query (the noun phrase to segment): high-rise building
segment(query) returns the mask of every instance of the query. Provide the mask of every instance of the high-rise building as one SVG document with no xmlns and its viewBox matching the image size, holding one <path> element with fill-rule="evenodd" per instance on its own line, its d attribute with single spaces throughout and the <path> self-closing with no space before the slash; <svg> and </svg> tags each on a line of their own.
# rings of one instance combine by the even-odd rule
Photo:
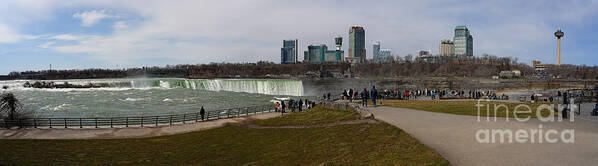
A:
<svg viewBox="0 0 598 166">
<path fill-rule="evenodd" d="M 298 62 L 298 40 L 296 39 L 292 40 L 283 40 L 283 46 L 281 49 L 281 64 L 293 64 Z"/>
<path fill-rule="evenodd" d="M 379 54 L 378 61 L 381 62 L 388 62 L 390 60 L 392 53 L 391 49 L 380 49 Z"/>
<path fill-rule="evenodd" d="M 381 60 L 380 57 L 380 42 L 377 42 L 373 44 L 373 58 L 374 62 L 377 62 Z"/>
<path fill-rule="evenodd" d="M 454 43 L 450 40 L 446 39 L 448 40 L 443 40 L 440 42 L 440 46 L 439 51 L 440 56 L 452 56 L 454 54 L 453 51 L 454 47 Z"/>
<path fill-rule="evenodd" d="M 349 54 L 347 60 L 352 63 L 360 63 L 365 62 L 366 58 L 365 39 L 365 32 L 363 27 L 357 26 L 352 26 L 351 28 L 350 26 L 349 37 Z"/>
<path fill-rule="evenodd" d="M 324 62 L 325 54 L 327 47 L 327 46 L 323 44 L 321 45 L 310 45 L 308 46 L 307 57 L 309 63 L 314 64 L 321 64 Z"/>
<path fill-rule="evenodd" d="M 458 56 L 473 56 L 473 38 L 470 32 L 466 26 L 461 25 L 456 27 L 453 42 L 454 40 L 454 46 L 453 53 Z"/>
<path fill-rule="evenodd" d="M 315 64 L 336 63 L 340 63 L 343 61 L 344 51 L 340 50 L 328 50 L 327 46 L 324 44 L 323 44 L 316 46 L 312 45 L 308 46 L 308 51 L 305 52 L 304 59 L 306 63 Z"/>
<path fill-rule="evenodd" d="M 303 62 L 305 63 L 309 63 L 309 51 L 304 51 L 304 57 Z"/>
</svg>

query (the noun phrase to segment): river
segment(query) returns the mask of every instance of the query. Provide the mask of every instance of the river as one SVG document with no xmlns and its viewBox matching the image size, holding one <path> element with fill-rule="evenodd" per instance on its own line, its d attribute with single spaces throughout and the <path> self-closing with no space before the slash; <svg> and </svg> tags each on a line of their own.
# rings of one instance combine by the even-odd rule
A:
<svg viewBox="0 0 598 166">
<path fill-rule="evenodd" d="M 36 117 L 66 117 L 70 118 L 89 117 L 147 116 L 186 113 L 198 111 L 202 106 L 207 110 L 240 107 L 254 105 L 271 104 L 273 100 L 289 97 L 294 98 L 315 98 L 304 96 L 302 80 L 256 79 L 212 79 L 138 78 L 136 79 L 92 79 L 70 80 L 43 80 L 47 82 L 53 81 L 58 84 L 65 82 L 77 85 L 85 85 L 90 83 L 111 85 L 110 87 L 102 88 L 70 89 L 47 89 L 23 88 L 23 84 L 28 81 L 32 83 L 36 81 L 26 80 L 0 81 L 0 87 L 8 86 L 8 89 L 1 89 L 0 93 L 13 93 L 21 101 L 24 109 L 33 111 Z"/>
</svg>

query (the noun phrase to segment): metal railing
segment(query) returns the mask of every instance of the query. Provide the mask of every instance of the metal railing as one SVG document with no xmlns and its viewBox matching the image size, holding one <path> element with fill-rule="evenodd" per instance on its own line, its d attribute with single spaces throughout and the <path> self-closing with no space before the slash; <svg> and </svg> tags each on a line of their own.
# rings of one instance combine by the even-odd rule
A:
<svg viewBox="0 0 598 166">
<path fill-rule="evenodd" d="M 127 117 L 108 117 L 86 118 L 27 118 L 11 120 L 0 120 L 0 125 L 5 128 L 9 128 L 18 127 L 18 128 L 31 127 L 38 128 L 38 127 L 61 128 L 100 128 L 104 127 L 117 128 L 136 126 L 134 127 L 153 126 L 160 126 L 176 124 L 181 124 L 199 122 L 221 119 L 239 117 L 274 111 L 274 104 L 270 104 L 266 105 L 261 105 L 237 108 L 232 108 L 209 111 L 205 111 L 203 119 L 199 111 L 197 112 L 181 114 L 153 116 Z"/>
</svg>

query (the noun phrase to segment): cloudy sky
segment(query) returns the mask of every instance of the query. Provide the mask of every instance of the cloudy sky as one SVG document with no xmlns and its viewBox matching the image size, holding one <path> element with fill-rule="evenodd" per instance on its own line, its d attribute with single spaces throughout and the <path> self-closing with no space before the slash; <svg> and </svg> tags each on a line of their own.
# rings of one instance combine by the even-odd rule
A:
<svg viewBox="0 0 598 166">
<path fill-rule="evenodd" d="M 147 0 L 131 1 L 110 0 L 84 1 L 21 0 L 15 1 L 0 0 L 0 75 L 15 71 L 48 69 L 51 63 L 54 69 L 119 68 L 176 64 L 197 64 L 215 62 L 255 62 L 261 60 L 278 62 L 283 39 L 298 38 L 301 57 L 308 44 L 333 44 L 333 37 L 339 35 L 344 37 L 346 50 L 349 27 L 353 25 L 364 26 L 366 33 L 367 55 L 371 58 L 371 44 L 380 41 L 383 48 L 390 48 L 395 55 L 417 54 L 417 50 L 430 50 L 437 55 L 440 39 L 452 39 L 455 25 L 467 25 L 474 36 L 474 55 L 479 56 L 485 53 L 494 55 L 516 57 L 521 62 L 529 63 L 534 58 L 551 64 L 555 62 L 556 40 L 553 34 L 556 29 L 562 29 L 565 33 L 563 40 L 563 63 L 598 65 L 598 0 L 492 0 L 484 1 L 462 0 L 432 0 L 428 1 L 400 0 L 378 1 L 349 0 L 345 1 L 299 0 L 295 1 L 275 0 L 219 0 L 209 1 L 199 0 L 181 1 Z"/>
</svg>

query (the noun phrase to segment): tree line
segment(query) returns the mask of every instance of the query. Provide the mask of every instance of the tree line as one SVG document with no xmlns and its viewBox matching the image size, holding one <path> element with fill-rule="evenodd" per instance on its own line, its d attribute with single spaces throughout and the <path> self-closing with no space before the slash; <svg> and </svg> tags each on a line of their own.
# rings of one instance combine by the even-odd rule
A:
<svg viewBox="0 0 598 166">
<path fill-rule="evenodd" d="M 11 79 L 84 79 L 107 78 L 128 78 L 132 77 L 165 78 L 165 77 L 202 79 L 219 78 L 276 78 L 303 77 L 308 73 L 338 72 L 342 74 L 360 77 L 473 77 L 487 77 L 496 76 L 499 72 L 507 70 L 519 70 L 523 76 L 531 76 L 535 70 L 529 65 L 517 62 L 515 58 L 485 55 L 480 57 L 454 58 L 442 57 L 431 60 L 420 58 L 405 60 L 399 58 L 383 62 L 377 62 L 369 61 L 365 63 L 357 64 L 340 63 L 336 64 L 279 64 L 271 62 L 262 61 L 255 63 L 224 63 L 168 65 L 163 67 L 146 67 L 123 69 L 94 69 L 72 70 L 52 70 L 13 72 L 4 77 Z M 563 78 L 586 79 L 598 79 L 598 66 L 561 65 L 545 70 L 550 74 Z"/>
</svg>

